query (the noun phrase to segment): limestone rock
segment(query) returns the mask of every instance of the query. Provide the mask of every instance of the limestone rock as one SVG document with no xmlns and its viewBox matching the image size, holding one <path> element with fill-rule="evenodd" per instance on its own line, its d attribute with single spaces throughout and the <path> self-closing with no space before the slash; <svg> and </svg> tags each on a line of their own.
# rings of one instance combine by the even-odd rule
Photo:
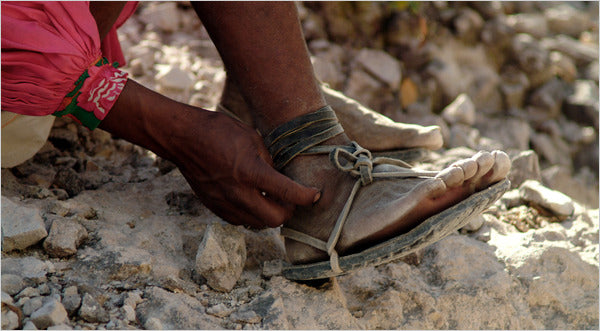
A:
<svg viewBox="0 0 600 331">
<path fill-rule="evenodd" d="M 26 316 L 30 316 L 35 311 L 42 307 L 43 303 L 43 301 L 42 297 L 33 297 L 26 301 L 23 305 L 22 310 L 24 315 Z"/>
<path fill-rule="evenodd" d="M 158 83 L 163 87 L 183 91 L 191 89 L 194 85 L 195 78 L 187 71 L 178 66 L 172 65 L 157 65 L 158 72 L 155 78 Z"/>
<path fill-rule="evenodd" d="M 400 62 L 388 54 L 382 51 L 373 49 L 362 49 L 356 56 L 355 60 L 359 65 L 363 67 L 365 71 L 372 75 L 376 78 L 383 82 L 393 90 L 399 89 L 401 78 L 401 71 Z"/>
<path fill-rule="evenodd" d="M 597 61 L 599 57 L 599 51 L 597 46 L 584 44 L 577 40 L 566 35 L 560 34 L 553 38 L 545 38 L 541 40 L 541 43 L 546 49 L 558 51 L 569 56 L 576 61 L 577 65 L 587 64 L 593 61 Z"/>
<path fill-rule="evenodd" d="M 321 57 L 311 57 L 311 60 L 316 77 L 322 82 L 326 83 L 330 86 L 335 88 L 339 88 L 342 84 L 345 78 L 340 68 L 338 68 L 334 62 L 328 60 Z"/>
<path fill-rule="evenodd" d="M 83 319 L 89 322 L 94 323 L 105 323 L 109 321 L 109 315 L 107 311 L 93 298 L 91 294 L 85 293 L 83 297 L 79 311 L 79 316 Z"/>
<path fill-rule="evenodd" d="M 512 41 L 511 47 L 513 54 L 522 70 L 528 73 L 533 73 L 545 70 L 549 62 L 549 52 L 541 46 L 539 42 L 530 35 L 521 33 L 515 36 Z"/>
<path fill-rule="evenodd" d="M 2 291 L 10 295 L 14 295 L 18 293 L 25 288 L 26 284 L 24 280 L 21 276 L 14 274 L 7 273 L 3 273 L 1 277 L 1 285 Z"/>
<path fill-rule="evenodd" d="M 134 322 L 136 319 L 136 314 L 134 308 L 128 305 L 124 305 L 121 309 L 122 309 L 122 312 L 124 320 L 128 322 Z"/>
<path fill-rule="evenodd" d="M 22 205 L 2 196 L 2 251 L 6 252 L 14 250 L 23 250 L 30 246 L 35 244 L 47 236 L 47 232 L 42 218 L 41 218 L 39 209 L 33 207 Z"/>
<path fill-rule="evenodd" d="M 569 4 L 565 3 L 554 7 L 549 8 L 544 11 L 544 15 L 547 20 L 549 29 L 551 31 L 558 34 L 565 34 L 574 37 L 579 37 L 580 34 L 592 26 L 588 15 L 581 13 Z"/>
<path fill-rule="evenodd" d="M 512 162 L 511 170 L 508 177 L 511 182 L 511 188 L 515 188 L 520 186 L 523 182 L 529 179 L 539 181 L 541 180 L 541 175 L 538 157 L 534 150 L 528 150 L 520 153 L 511 160 Z"/>
<path fill-rule="evenodd" d="M 61 324 L 68 320 L 68 315 L 62 304 L 60 302 L 50 299 L 40 308 L 31 314 L 31 319 L 38 329 L 45 329 L 49 327 Z"/>
<path fill-rule="evenodd" d="M 211 224 L 207 229 L 199 246 L 196 258 L 196 272 L 206 278 L 209 286 L 216 290 L 227 292 L 231 291 L 241 275 L 246 259 L 246 246 L 243 234 L 236 227 L 228 225 Z"/>
<path fill-rule="evenodd" d="M 244 307 L 239 308 L 253 311 L 262 318 L 260 328 L 271 329 L 357 329 L 360 325 L 344 306 L 343 300 L 335 289 L 320 290 L 293 282 L 287 280 L 282 277 L 272 277 L 268 284 L 267 290 Z M 297 307 L 303 307 L 300 311 Z"/>
<path fill-rule="evenodd" d="M 507 109 L 516 108 L 522 108 L 525 94 L 530 84 L 526 74 L 514 66 L 511 66 L 504 70 L 501 76 L 502 82 L 500 85 L 500 89 L 504 99 L 504 104 Z"/>
<path fill-rule="evenodd" d="M 3 330 L 13 330 L 18 328 L 19 326 L 19 318 L 18 314 L 13 311 L 9 309 L 4 307 L 4 305 L 2 306 L 1 319 L 1 325 Z"/>
<path fill-rule="evenodd" d="M 211 315 L 219 317 L 226 317 L 232 314 L 232 309 L 228 307 L 225 304 L 221 303 L 208 308 L 207 308 L 206 312 Z"/>
<path fill-rule="evenodd" d="M 461 123 L 469 125 L 473 125 L 475 122 L 475 107 L 468 95 L 464 94 L 460 94 L 457 98 L 442 111 L 442 117 L 448 122 L 452 124 L 457 123 Z"/>
<path fill-rule="evenodd" d="M 514 118 L 501 119 L 503 118 L 489 118 L 485 121 L 476 123 L 475 127 L 485 136 L 501 142 L 505 149 L 510 149 L 525 150 L 529 149 L 530 133 L 531 130 L 529 124 L 525 121 Z M 502 131 L 498 129 L 502 127 Z"/>
<path fill-rule="evenodd" d="M 534 203 L 548 209 L 557 215 L 564 216 L 569 216 L 573 214 L 574 210 L 574 206 L 572 200 L 567 196 L 560 192 L 549 189 L 537 181 L 531 180 L 526 180 L 520 187 L 521 196 L 526 201 Z"/>
<path fill-rule="evenodd" d="M 552 69 L 563 81 L 571 83 L 576 79 L 578 74 L 576 64 L 571 58 L 564 54 L 559 52 L 554 51 L 550 53 L 550 58 Z"/>
<path fill-rule="evenodd" d="M 580 80 L 575 82 L 574 92 L 566 98 L 564 109 L 565 114 L 569 118 L 581 124 L 589 126 L 593 126 L 598 130 L 599 112 L 599 102 L 598 85 L 593 81 Z"/>
<path fill-rule="evenodd" d="M 60 169 L 56 174 L 54 178 L 53 184 L 59 188 L 63 189 L 68 193 L 69 197 L 73 197 L 81 193 L 85 188 L 85 184 L 79 173 L 69 167 Z"/>
<path fill-rule="evenodd" d="M 81 304 L 81 297 L 78 292 L 78 288 L 75 286 L 69 286 L 63 290 L 63 295 L 62 302 L 69 315 L 70 316 L 76 313 L 79 308 L 80 308 Z"/>
<path fill-rule="evenodd" d="M 37 328 L 33 322 L 31 321 L 27 321 L 23 327 L 23 330 L 37 330 Z"/>
<path fill-rule="evenodd" d="M 545 169 L 541 173 L 544 185 L 551 189 L 559 191 L 580 203 L 594 208 L 598 208 L 598 185 L 590 185 L 593 181 L 593 175 L 584 177 L 580 176 L 574 178 L 570 170 L 563 166 L 555 165 Z"/>
<path fill-rule="evenodd" d="M 177 4 L 173 2 L 167 2 L 165 3 L 153 3 L 150 5 L 145 7 L 140 13 L 140 17 L 141 21 L 147 24 L 151 24 L 167 32 L 174 32 L 179 29 L 181 18 L 180 14 L 177 8 Z"/>
<path fill-rule="evenodd" d="M 550 117 L 557 117 L 560 113 L 563 100 L 566 97 L 564 92 L 565 88 L 564 84 L 558 79 L 554 78 L 535 90 L 529 98 L 529 104 L 543 110 L 548 113 Z"/>
<path fill-rule="evenodd" d="M 5 258 L 2 258 L 2 273 L 15 274 L 21 276 L 25 280 L 31 280 L 35 282 L 40 282 L 46 279 L 47 274 L 51 269 L 51 264 L 40 260 L 34 257 L 25 257 L 21 258 L 15 257 L 9 257 Z"/>
<path fill-rule="evenodd" d="M 188 295 L 181 293 L 171 293 L 160 288 L 156 287 L 149 287 L 145 292 L 145 300 L 136 309 L 141 324 L 150 329 L 222 329 L 223 327 L 219 322 L 219 318 L 205 314 L 205 307 L 196 299 Z M 153 319 L 159 320 L 160 324 L 156 323 Z M 172 317 L 177 315 L 177 319 Z"/>
<path fill-rule="evenodd" d="M 471 9 L 467 7 L 464 7 L 459 10 L 454 20 L 454 26 L 456 30 L 456 34 L 462 39 L 468 41 L 473 41 L 477 39 L 484 24 L 484 21 L 477 11 Z"/>
<path fill-rule="evenodd" d="M 530 135 L 531 144 L 537 153 L 551 164 L 557 164 L 569 166 L 571 161 L 567 156 L 570 154 L 569 147 L 560 137 L 550 135 L 543 133 L 535 133 L 535 132 Z"/>
<path fill-rule="evenodd" d="M 255 312 L 251 310 L 243 310 L 234 313 L 230 315 L 231 320 L 238 323 L 246 323 L 253 324 L 260 323 L 261 321 L 261 317 Z"/>
<path fill-rule="evenodd" d="M 513 233 L 506 237 L 502 236 L 492 237 L 491 244 L 497 247 L 496 252 L 500 261 L 506 263 L 508 272 L 528 288 L 522 295 L 528 306 L 531 315 L 534 319 L 538 328 L 549 329 L 563 329 L 567 328 L 586 329 L 596 329 L 598 324 L 598 262 L 586 259 L 583 251 L 571 243 L 561 241 L 559 237 L 571 235 L 565 226 L 555 223 L 542 229 L 525 233 Z M 586 231 L 581 228 L 582 224 L 576 221 L 571 224 L 575 231 L 580 231 L 580 238 Z M 591 241 L 583 240 L 581 245 L 592 245 Z M 510 244 L 499 245 L 499 241 L 510 242 Z"/>
<path fill-rule="evenodd" d="M 52 224 L 49 235 L 45 240 L 43 245 L 45 250 L 50 256 L 57 257 L 66 257 L 75 254 L 77 251 L 77 247 L 89 236 L 85 228 L 77 222 L 67 219 L 56 219 Z"/>
<path fill-rule="evenodd" d="M 485 222 L 485 218 L 481 215 L 477 215 L 479 216 L 474 217 L 469 223 L 461 228 L 463 230 L 469 232 L 475 232 L 479 230 L 484 224 Z"/>
<path fill-rule="evenodd" d="M 519 14 L 509 15 L 506 20 L 507 24 L 512 28 L 518 33 L 525 33 L 531 35 L 536 38 L 540 38 L 545 37 L 548 33 L 549 28 L 547 20 L 545 16 L 541 14 L 537 13 L 517 13 Z"/>
<path fill-rule="evenodd" d="M 361 69 L 353 69 L 348 79 L 346 87 L 344 91 L 346 95 L 369 107 L 374 107 L 377 103 L 377 93 L 382 89 L 382 84 Z"/>
</svg>

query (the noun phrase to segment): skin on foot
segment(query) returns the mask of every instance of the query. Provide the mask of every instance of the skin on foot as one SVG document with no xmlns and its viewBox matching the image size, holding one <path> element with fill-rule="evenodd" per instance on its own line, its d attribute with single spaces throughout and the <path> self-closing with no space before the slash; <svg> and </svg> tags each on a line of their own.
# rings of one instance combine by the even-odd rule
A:
<svg viewBox="0 0 600 331">
<path fill-rule="evenodd" d="M 412 148 L 424 148 L 435 151 L 443 146 L 443 140 L 440 128 L 436 126 L 423 126 L 396 122 L 385 116 L 367 108 L 356 101 L 335 90 L 322 85 L 321 89 L 326 102 L 333 108 L 341 124 L 349 138 L 358 142 L 361 146 L 374 152 Z M 225 85 L 218 110 L 222 111 L 247 124 L 254 126 L 254 122 L 250 111 L 244 99 L 234 83 L 229 78 Z"/>
<path fill-rule="evenodd" d="M 407 232 L 426 219 L 461 201 L 473 193 L 483 189 L 505 178 L 510 169 L 510 159 L 503 151 L 480 152 L 470 158 L 456 162 L 433 178 L 377 179 L 369 185 L 360 188 L 355 198 L 336 248 L 337 252 L 341 255 L 352 253 Z M 335 168 L 326 156 L 299 156 L 283 169 L 284 173 L 298 182 L 321 189 L 321 198 L 313 207 L 297 207 L 293 217 L 283 225 L 322 240 L 327 241 L 340 212 L 346 202 L 356 178 Z M 286 238 L 285 244 L 289 260 L 294 264 L 309 263 L 328 259 L 328 255 L 324 252 L 299 242 Z M 346 136 L 339 136 L 330 140 L 326 144 L 344 144 L 348 141 Z M 395 168 L 391 165 L 374 166 L 373 172 L 389 171 Z"/>
</svg>

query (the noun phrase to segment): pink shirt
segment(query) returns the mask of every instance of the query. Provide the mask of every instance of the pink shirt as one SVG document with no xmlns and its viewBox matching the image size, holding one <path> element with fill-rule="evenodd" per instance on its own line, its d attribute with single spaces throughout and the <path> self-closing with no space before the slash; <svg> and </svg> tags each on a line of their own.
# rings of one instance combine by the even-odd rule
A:
<svg viewBox="0 0 600 331">
<path fill-rule="evenodd" d="M 117 37 L 116 31 L 135 10 L 137 3 L 128 3 L 115 24 L 101 45 L 95 20 L 89 10 L 89 2 L 29 2 L 2 2 L 1 42 L 2 52 L 1 74 L 2 110 L 32 116 L 54 115 L 72 117 L 91 129 L 95 128 L 111 109 L 121 92 L 127 79 L 127 74 L 117 69 L 117 64 L 108 61 L 117 61 L 123 64 L 124 60 Z"/>
</svg>

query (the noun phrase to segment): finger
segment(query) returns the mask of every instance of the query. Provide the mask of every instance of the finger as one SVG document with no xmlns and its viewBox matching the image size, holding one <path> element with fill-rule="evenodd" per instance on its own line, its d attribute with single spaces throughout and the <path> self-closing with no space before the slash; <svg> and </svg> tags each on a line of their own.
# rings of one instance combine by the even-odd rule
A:
<svg viewBox="0 0 600 331">
<path fill-rule="evenodd" d="M 273 227 L 277 227 L 281 225 L 292 216 L 295 206 L 292 204 L 284 203 L 273 198 L 268 195 L 263 196 L 260 191 L 252 189 L 251 191 L 241 195 L 241 205 L 246 206 L 246 211 L 262 221 L 264 226 Z"/>
<path fill-rule="evenodd" d="M 294 181 L 288 177 L 282 174 L 270 167 L 261 167 L 256 170 L 259 172 L 257 175 L 258 180 L 256 184 L 261 189 L 271 196 L 272 199 L 303 206 L 309 206 L 317 201 L 320 197 L 320 191 L 317 189 L 312 187 L 308 187 Z"/>
</svg>

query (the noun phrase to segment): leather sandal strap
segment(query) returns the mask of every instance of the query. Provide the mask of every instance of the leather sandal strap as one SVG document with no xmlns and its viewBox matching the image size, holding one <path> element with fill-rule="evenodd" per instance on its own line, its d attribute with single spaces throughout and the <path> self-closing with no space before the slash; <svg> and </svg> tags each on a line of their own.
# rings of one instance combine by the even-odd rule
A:
<svg viewBox="0 0 600 331">
<path fill-rule="evenodd" d="M 279 170 L 286 166 L 293 158 L 308 149 L 319 144 L 344 132 L 333 110 L 330 106 L 325 106 L 315 112 L 303 115 L 279 126 L 264 138 L 265 144 L 273 159 L 274 167 Z"/>
</svg>

